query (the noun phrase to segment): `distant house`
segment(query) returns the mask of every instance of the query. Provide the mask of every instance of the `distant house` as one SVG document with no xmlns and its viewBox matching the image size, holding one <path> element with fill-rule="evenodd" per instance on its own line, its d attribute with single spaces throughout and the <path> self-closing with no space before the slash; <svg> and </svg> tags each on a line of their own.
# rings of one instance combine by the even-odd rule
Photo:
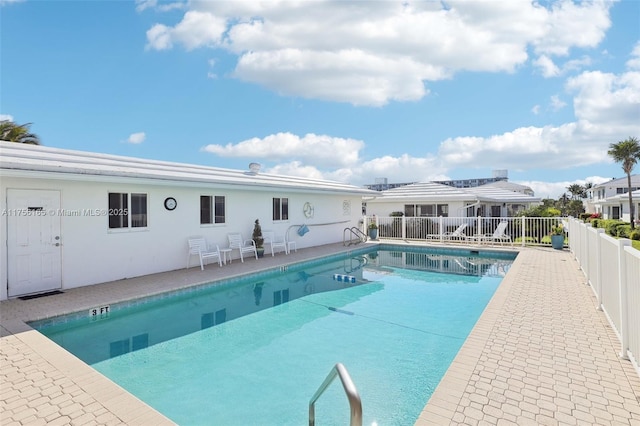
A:
<svg viewBox="0 0 640 426">
<path fill-rule="evenodd" d="M 471 188 L 458 188 L 433 182 L 417 183 L 383 191 L 375 199 L 366 199 L 366 215 L 388 216 L 395 212 L 402 212 L 405 216 L 416 217 L 475 217 L 479 216 L 490 217 L 504 217 L 513 216 L 518 212 L 540 203 L 540 199 L 520 191 L 526 191 L 527 187 L 506 182 L 499 182 Z M 506 189 L 498 187 L 504 184 L 514 185 Z"/>
<path fill-rule="evenodd" d="M 590 213 L 599 213 L 605 219 L 619 219 L 629 222 L 630 218 L 628 195 L 628 181 L 626 175 L 625 177 L 611 180 L 601 184 L 596 185 L 589 189 L 587 194 L 586 211 Z M 635 218 L 637 219 L 640 212 L 640 175 L 631 175 L 632 195 L 635 208 Z"/>
<path fill-rule="evenodd" d="M 296 242 L 298 248 L 341 242 L 344 228 L 356 226 L 361 218 L 362 197 L 378 193 L 362 188 L 337 182 L 261 173 L 257 164 L 245 171 L 140 159 L 0 141 L 0 234 L 3 240 L 0 249 L 0 281 L 7 284 L 0 287 L 0 299 L 57 289 L 66 289 L 187 267 L 187 237 L 202 235 L 211 243 L 227 247 L 227 234 L 240 232 L 245 239 L 250 239 L 255 219 L 259 219 L 263 230 L 272 230 Z M 301 237 L 297 232 L 302 225 L 307 225 L 309 232 Z"/>
</svg>

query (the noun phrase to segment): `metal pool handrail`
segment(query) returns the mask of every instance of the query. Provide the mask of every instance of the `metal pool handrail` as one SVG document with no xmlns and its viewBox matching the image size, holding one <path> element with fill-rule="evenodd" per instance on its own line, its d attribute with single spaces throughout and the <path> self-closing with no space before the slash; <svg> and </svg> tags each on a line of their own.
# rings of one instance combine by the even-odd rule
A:
<svg viewBox="0 0 640 426">
<path fill-rule="evenodd" d="M 345 366 L 338 362 L 331 370 L 325 379 L 311 399 L 309 405 L 309 426 L 315 426 L 315 403 L 337 376 L 339 376 L 348 399 L 350 407 L 350 426 L 362 426 L 362 409 L 361 400 L 355 385 L 350 376 Z"/>
</svg>

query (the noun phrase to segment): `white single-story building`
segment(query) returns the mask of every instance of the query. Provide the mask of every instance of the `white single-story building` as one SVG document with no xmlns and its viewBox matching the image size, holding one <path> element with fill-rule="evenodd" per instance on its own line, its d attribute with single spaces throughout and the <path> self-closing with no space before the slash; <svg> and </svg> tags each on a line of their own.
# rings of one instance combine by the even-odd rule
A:
<svg viewBox="0 0 640 426">
<path fill-rule="evenodd" d="M 255 163 L 246 171 L 141 159 L 0 141 L 0 233 L 3 241 L 0 250 L 0 279 L 5 285 L 0 286 L 0 300 L 23 295 L 59 289 L 66 289 L 183 268 L 187 260 L 187 239 L 191 236 L 204 236 L 210 244 L 216 244 L 223 248 L 228 246 L 227 234 L 240 232 L 245 239 L 251 238 L 255 220 L 259 218 L 263 231 L 271 230 L 296 242 L 297 249 L 343 241 L 343 229 L 357 226 L 362 214 L 361 205 L 363 196 L 376 196 L 377 192 L 351 185 L 329 181 L 261 173 Z M 310 231 L 300 237 L 297 230 L 305 224 Z"/>
<path fill-rule="evenodd" d="M 389 216 L 395 212 L 402 212 L 404 216 L 411 217 L 504 217 L 513 216 L 519 211 L 540 203 L 540 199 L 516 190 L 512 187 L 505 189 L 499 185 L 488 184 L 482 186 L 467 188 L 457 188 L 432 182 L 412 184 L 380 192 L 375 199 L 366 199 L 366 215 Z"/>
<path fill-rule="evenodd" d="M 628 191 L 629 190 L 627 177 L 626 177 L 611 180 L 601 184 L 596 185 L 589 189 L 587 195 L 586 211 L 590 213 L 599 213 L 603 219 L 620 219 L 629 223 L 630 217 Z M 632 197 L 635 210 L 635 219 L 639 219 L 640 209 L 640 175 L 631 175 L 631 183 Z"/>
</svg>

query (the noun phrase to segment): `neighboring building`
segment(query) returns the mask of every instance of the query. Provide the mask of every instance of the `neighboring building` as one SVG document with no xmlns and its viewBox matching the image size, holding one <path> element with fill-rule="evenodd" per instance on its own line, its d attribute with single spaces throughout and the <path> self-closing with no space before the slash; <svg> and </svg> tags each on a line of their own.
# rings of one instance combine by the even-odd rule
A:
<svg viewBox="0 0 640 426">
<path fill-rule="evenodd" d="M 494 170 L 492 178 L 480 178 L 455 180 L 433 181 L 431 182 L 458 188 L 470 188 L 477 187 L 489 184 L 504 183 L 511 186 L 504 187 L 511 190 L 516 187 L 521 187 L 523 190 L 513 190 L 517 192 L 529 193 L 524 191 L 524 189 L 528 190 L 532 196 L 533 194 L 531 188 L 520 185 L 508 183 L 508 170 Z M 365 185 L 366 188 L 371 190 L 382 191 L 393 189 L 417 183 L 419 182 L 393 183 L 388 183 L 388 178 L 377 178 L 374 184 Z"/>
<path fill-rule="evenodd" d="M 629 222 L 630 218 L 628 195 L 628 180 L 626 176 L 625 177 L 611 180 L 601 184 L 595 185 L 587 191 L 586 211 L 590 213 L 599 213 L 603 219 L 619 219 Z M 632 197 L 634 202 L 635 214 L 635 219 L 639 219 L 640 207 L 640 175 L 631 175 L 631 183 Z"/>
<path fill-rule="evenodd" d="M 540 199 L 530 195 L 487 185 L 479 187 L 461 189 L 433 182 L 413 184 L 381 192 L 375 199 L 366 199 L 366 215 L 388 216 L 394 212 L 402 212 L 405 216 L 416 217 L 475 217 L 479 216 L 492 217 L 504 217 L 513 216 L 519 211 L 540 203 Z"/>
<path fill-rule="evenodd" d="M 198 234 L 222 248 L 228 246 L 227 233 L 241 232 L 245 239 L 251 238 L 255 218 L 260 220 L 263 230 L 272 230 L 296 242 L 298 248 L 341 242 L 344 229 L 359 225 L 362 196 L 378 195 L 374 191 L 336 182 L 260 173 L 255 164 L 247 171 L 156 161 L 6 142 L 0 142 L 0 234 L 3 240 L 0 251 L 0 299 L 57 289 L 67 289 L 187 267 L 187 238 Z M 296 231 L 304 224 L 310 231 L 301 238 Z"/>
<path fill-rule="evenodd" d="M 382 191 L 396 188 L 414 183 L 415 182 L 401 183 L 388 183 L 388 178 L 376 178 L 374 184 L 364 185 L 367 189 L 378 191 Z"/>
<path fill-rule="evenodd" d="M 432 182 L 459 188 L 470 188 L 477 187 L 497 182 L 508 181 L 508 170 L 493 170 L 493 177 L 489 178 L 464 179 L 458 180 L 434 181 Z"/>
<path fill-rule="evenodd" d="M 516 192 L 532 196 L 536 195 L 530 187 L 514 183 L 503 180 L 490 183 L 480 186 L 482 188 L 497 188 L 509 191 Z"/>
</svg>

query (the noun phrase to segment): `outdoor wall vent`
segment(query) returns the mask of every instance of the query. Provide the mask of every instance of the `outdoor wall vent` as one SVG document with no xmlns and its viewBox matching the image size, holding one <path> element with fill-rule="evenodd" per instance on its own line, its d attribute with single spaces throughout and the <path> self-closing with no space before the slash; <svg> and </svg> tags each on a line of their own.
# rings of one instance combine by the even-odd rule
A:
<svg viewBox="0 0 640 426">
<path fill-rule="evenodd" d="M 249 164 L 249 171 L 254 174 L 260 173 L 259 172 L 261 167 L 262 166 L 258 163 L 253 162 Z"/>
</svg>

